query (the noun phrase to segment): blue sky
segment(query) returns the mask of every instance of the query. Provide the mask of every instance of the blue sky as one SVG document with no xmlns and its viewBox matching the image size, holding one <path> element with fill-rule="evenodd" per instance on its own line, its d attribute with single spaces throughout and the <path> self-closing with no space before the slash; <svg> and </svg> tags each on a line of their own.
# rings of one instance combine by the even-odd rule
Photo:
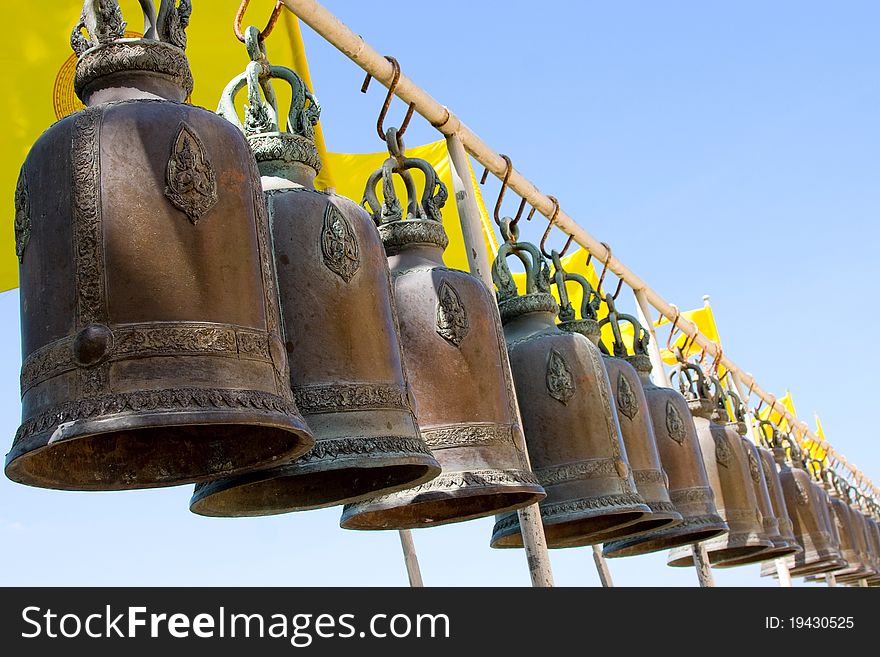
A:
<svg viewBox="0 0 880 657">
<path fill-rule="evenodd" d="M 710 294 L 726 354 L 755 375 L 763 387 L 781 396 L 789 388 L 803 420 L 819 412 L 829 441 L 879 483 L 880 448 L 874 434 L 876 396 L 873 367 L 878 234 L 880 153 L 880 43 L 876 38 L 880 7 L 876 2 L 766 2 L 632 1 L 611 3 L 546 0 L 537 15 L 532 2 L 479 3 L 450 0 L 440 5 L 389 0 L 381 5 L 344 0 L 327 0 L 325 4 L 380 52 L 397 56 L 406 72 L 532 179 L 667 299 L 685 309 L 700 306 L 702 295 Z M 0 583 L 12 585 L 406 585 L 397 534 L 352 532 L 338 529 L 339 508 L 263 519 L 211 520 L 188 513 L 189 487 L 126 493 L 64 493 L 27 488 L 0 478 Z M 303 31 L 330 151 L 379 151 L 374 121 L 384 94 L 379 85 L 360 95 L 361 70 L 304 26 Z M 492 518 L 414 533 L 426 585 L 528 585 L 523 553 L 488 548 Z M 17 291 L 1 294 L 0 426 L 9 446 L 19 421 L 18 369 L 20 365 Z M 662 554 L 609 562 L 618 585 L 694 586 L 693 570 L 667 568 Z M 599 585 L 589 548 L 551 553 L 557 585 Z M 715 573 L 718 585 L 774 585 L 750 566 Z M 406 136 L 409 145 L 435 140 L 438 134 L 417 116 Z M 545 226 L 539 217 L 522 237 L 536 239 Z M 498 187 L 492 180 L 483 191 L 491 203 Z M 394 102 L 390 122 L 402 116 L 402 103 Z"/>
</svg>

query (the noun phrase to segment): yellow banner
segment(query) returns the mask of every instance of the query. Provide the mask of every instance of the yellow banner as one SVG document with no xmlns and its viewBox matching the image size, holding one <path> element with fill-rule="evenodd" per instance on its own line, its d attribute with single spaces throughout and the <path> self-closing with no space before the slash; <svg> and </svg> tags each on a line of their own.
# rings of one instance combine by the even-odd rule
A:
<svg viewBox="0 0 880 657">
<path fill-rule="evenodd" d="M 8 24 L 16 26 L 16 37 L 5 39 L 0 47 L 0 60 L 9 92 L 5 97 L 7 120 L 0 134 L 0 145 L 5 155 L 0 166 L 0 196 L 5 199 L 8 216 L 13 214 L 14 192 L 20 167 L 32 145 L 43 131 L 59 119 L 83 107 L 73 90 L 76 57 L 69 46 L 70 34 L 82 10 L 83 0 L 55 0 L 49 10 L 45 3 L 29 2 L 9 3 L 3 15 Z M 245 47 L 233 36 L 232 23 L 240 0 L 214 0 L 195 4 L 191 25 L 188 29 L 188 56 L 195 81 L 191 102 L 212 110 L 216 109 L 223 89 L 230 80 L 244 70 L 249 60 Z M 359 202 L 368 176 L 388 154 L 347 155 L 327 152 L 321 123 L 316 127 L 316 140 L 324 165 L 315 185 L 321 189 L 330 187 Z M 442 212 L 451 243 L 446 255 L 447 266 L 467 269 L 445 142 L 440 141 L 422 147 L 409 149 L 407 155 L 428 160 L 437 170 L 449 190 L 450 199 Z M 320 99 L 320 89 L 314 90 L 297 19 L 286 10 L 266 44 L 271 63 L 293 68 Z M 14 246 L 13 221 L 0 221 L 0 292 L 18 286 L 18 264 Z M 137 0 L 120 0 L 130 38 L 142 36 L 142 13 Z M 274 0 L 253 0 L 245 17 L 245 26 L 251 21 L 262 28 L 274 5 Z M 477 189 L 478 202 L 483 216 L 484 235 L 491 259 L 497 249 L 497 243 Z M 290 98 L 284 85 L 276 85 L 281 105 Z"/>
</svg>

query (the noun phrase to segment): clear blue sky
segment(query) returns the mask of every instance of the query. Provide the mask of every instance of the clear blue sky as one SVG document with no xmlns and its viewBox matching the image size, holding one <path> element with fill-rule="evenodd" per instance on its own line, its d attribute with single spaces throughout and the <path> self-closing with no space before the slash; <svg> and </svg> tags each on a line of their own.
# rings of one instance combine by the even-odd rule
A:
<svg viewBox="0 0 880 657">
<path fill-rule="evenodd" d="M 405 71 L 531 178 L 665 297 L 685 309 L 700 306 L 702 294 L 710 294 L 726 352 L 778 396 L 791 388 L 800 416 L 808 422 L 817 410 L 832 444 L 880 483 L 874 367 L 878 225 L 880 210 L 880 74 L 880 4 L 871 1 L 603 2 L 445 2 L 440 5 L 389 0 L 379 5 L 348 0 L 328 0 L 324 3 L 379 51 L 397 56 Z M 0 477 L 0 583 L 10 585 L 406 585 L 397 533 L 359 533 L 338 529 L 339 509 L 250 520 L 209 520 L 188 513 L 189 487 L 126 493 L 65 493 L 26 488 Z M 304 36 L 330 150 L 353 152 L 380 150 L 374 124 L 384 91 L 377 85 L 361 96 L 362 71 L 305 27 Z M 528 585 L 524 554 L 488 548 L 492 518 L 414 533 L 427 585 Z M 19 421 L 18 294 L 1 293 L 0 427 L 9 447 Z M 667 568 L 663 554 L 609 562 L 618 585 L 694 586 L 693 570 Z M 599 585 L 589 548 L 551 552 L 557 585 Z M 773 585 L 751 566 L 715 573 L 718 585 Z M 418 116 L 406 136 L 410 146 L 438 138 Z M 541 218 L 523 236 L 536 238 L 545 225 Z M 193 21 L 210 3 L 196 0 Z M 394 103 L 391 120 L 401 116 L 401 103 Z M 484 191 L 491 202 L 497 187 L 490 184 Z"/>
</svg>

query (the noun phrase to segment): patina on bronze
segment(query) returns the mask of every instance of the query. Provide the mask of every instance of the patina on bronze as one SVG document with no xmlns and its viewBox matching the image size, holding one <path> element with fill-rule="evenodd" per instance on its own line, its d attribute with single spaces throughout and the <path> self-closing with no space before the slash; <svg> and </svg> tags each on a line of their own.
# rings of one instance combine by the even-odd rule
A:
<svg viewBox="0 0 880 657">
<path fill-rule="evenodd" d="M 386 139 L 392 156 L 367 181 L 363 204 L 371 211 L 387 252 L 394 288 L 405 364 L 416 402 L 417 418 L 422 434 L 443 469 L 439 477 L 417 487 L 347 505 L 342 513 L 341 526 L 350 529 L 410 529 L 463 521 L 517 509 L 545 498 L 545 494 L 517 448 L 523 441 L 498 308 L 490 290 L 473 275 L 444 266 L 443 253 L 449 241 L 440 216 L 448 192 L 428 161 L 404 157 L 405 149 L 395 128 L 390 128 Z M 393 187 L 393 175 L 402 177 L 408 194 L 406 213 Z M 426 182 L 419 197 L 412 173 L 415 169 Z M 380 202 L 375 188 L 381 181 L 384 199 Z"/>
<path fill-rule="evenodd" d="M 786 506 L 796 539 L 803 552 L 786 558 L 785 562 L 793 576 L 808 576 L 839 569 L 848 565 L 834 544 L 824 491 L 814 485 L 806 469 L 802 452 L 795 439 L 780 434 L 776 426 L 772 425 L 772 435 L 769 439 L 779 469 L 780 481 Z M 761 576 L 776 575 L 776 569 L 772 563 L 762 565 Z"/>
<path fill-rule="evenodd" d="M 840 548 L 841 556 L 848 563 L 845 568 L 831 572 L 840 582 L 846 582 L 849 578 L 856 580 L 875 574 L 869 561 L 865 559 L 865 550 L 867 546 L 860 544 L 860 535 L 863 527 L 857 526 L 858 521 L 854 516 L 855 511 L 848 503 L 848 485 L 832 470 L 823 470 L 822 475 L 824 487 L 829 494 L 831 507 L 831 516 L 836 528 L 840 541 Z"/>
<path fill-rule="evenodd" d="M 598 323 L 595 308 L 599 296 L 584 277 L 564 272 L 557 252 L 552 252 L 561 302 L 559 329 L 576 332 L 586 337 L 603 352 L 604 364 L 610 380 L 614 406 L 628 459 L 638 491 L 650 508 L 651 513 L 617 533 L 617 539 L 634 536 L 648 531 L 675 526 L 681 522 L 682 516 L 671 503 L 667 486 L 667 478 L 662 468 L 646 399 L 639 376 L 634 367 L 625 359 L 628 354 L 618 325 L 622 321 L 631 323 L 638 340 L 647 340 L 647 335 L 634 317 L 618 313 L 612 295 L 606 295 L 605 302 L 608 308 L 608 315 Z M 565 281 L 574 282 L 582 287 L 582 318 L 577 320 L 566 290 Z M 614 338 L 612 348 L 615 355 L 611 356 L 600 340 L 602 326 L 610 324 Z"/>
<path fill-rule="evenodd" d="M 648 335 L 642 334 L 640 339 L 634 341 L 634 355 L 626 357 L 640 376 L 652 422 L 658 450 L 663 468 L 667 476 L 670 498 L 677 511 L 683 516 L 683 521 L 675 526 L 604 544 L 603 554 L 608 558 L 634 556 L 679 547 L 714 538 L 726 532 L 728 527 L 716 510 L 716 497 L 709 483 L 695 426 L 686 400 L 681 393 L 673 389 L 654 385 L 649 378 L 652 368 L 647 352 Z"/>
<path fill-rule="evenodd" d="M 78 58 L 74 89 L 88 107 L 56 123 L 39 138 L 24 163 L 16 197 L 16 248 L 20 261 L 22 348 L 22 422 L 6 461 L 6 476 L 15 481 L 41 487 L 80 490 L 114 490 L 176 485 L 246 471 L 306 452 L 314 443 L 289 391 L 267 217 L 255 165 L 242 134 L 210 111 L 183 103 L 193 84 L 184 50 L 190 3 L 164 2 L 150 39 L 123 39 L 125 23 L 115 0 L 100 3 L 87 2 L 71 40 Z"/>
<path fill-rule="evenodd" d="M 744 449 L 737 422 L 729 423 L 726 407 L 726 395 L 719 381 L 715 378 L 711 383 L 712 393 L 697 365 L 681 361 L 673 373 L 678 378 L 693 415 L 705 467 L 718 504 L 718 511 L 729 527 L 728 533 L 703 542 L 711 565 L 730 563 L 740 564 L 763 560 L 763 555 L 775 545 L 765 534 L 763 520 L 753 485 L 748 454 Z M 667 560 L 669 566 L 694 566 L 692 549 L 688 547 L 672 549 Z"/>
<path fill-rule="evenodd" d="M 638 493 L 622 440 L 616 414 L 612 407 L 612 393 L 599 348 L 582 335 L 559 330 L 554 322 L 558 307 L 550 292 L 549 267 L 537 248 L 529 243 L 512 241 L 509 228 L 492 268 L 531 464 L 547 494 L 540 506 L 548 547 L 559 548 L 593 544 L 644 518 L 651 510 Z M 522 547 L 519 519 L 514 512 L 497 516 L 491 542 L 492 547 Z M 526 268 L 526 293 L 520 297 L 506 260 L 509 255 L 515 255 Z"/>
<path fill-rule="evenodd" d="M 862 511 L 861 495 L 854 487 L 841 481 L 841 488 L 844 498 L 839 500 L 845 508 L 839 509 L 846 512 L 847 525 L 843 525 L 849 530 L 852 553 L 849 558 L 843 550 L 844 540 L 841 525 L 837 525 L 841 538 L 841 549 L 844 557 L 848 562 L 848 566 L 844 569 L 832 572 L 841 583 L 855 583 L 862 579 L 868 579 L 875 576 L 878 572 L 874 565 L 871 553 L 871 537 L 867 519 Z M 833 489 L 829 487 L 830 494 Z M 837 511 L 837 506 L 832 509 Z M 832 493 L 832 505 L 834 503 Z"/>
<path fill-rule="evenodd" d="M 411 393 L 404 370 L 389 271 L 382 243 L 370 216 L 354 202 L 337 194 L 315 191 L 314 181 L 321 164 L 314 141 L 314 127 L 321 111 L 315 98 L 294 71 L 262 62 L 257 28 L 249 28 L 244 35 L 253 60 L 245 73 L 232 80 L 224 92 L 218 112 L 245 132 L 260 168 L 270 218 L 288 355 L 291 361 L 290 382 L 296 401 L 318 441 L 313 451 L 292 463 L 240 477 L 219 479 L 196 487 L 190 507 L 197 514 L 213 516 L 258 516 L 332 506 L 421 484 L 436 477 L 441 469 L 420 434 L 413 411 Z M 283 79 L 292 87 L 292 102 L 285 131 L 281 131 L 270 78 Z M 249 100 L 244 125 L 237 116 L 234 98 L 246 86 Z"/>
</svg>

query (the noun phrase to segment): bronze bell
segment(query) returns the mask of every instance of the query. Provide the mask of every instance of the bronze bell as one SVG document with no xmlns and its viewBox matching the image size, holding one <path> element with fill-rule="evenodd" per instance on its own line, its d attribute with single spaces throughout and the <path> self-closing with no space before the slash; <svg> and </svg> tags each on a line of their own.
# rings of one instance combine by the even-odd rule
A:
<svg viewBox="0 0 880 657">
<path fill-rule="evenodd" d="M 803 552 L 786 558 L 785 562 L 793 576 L 807 576 L 841 568 L 846 565 L 838 550 L 834 548 L 830 528 L 826 523 L 827 510 L 813 483 L 803 464 L 803 456 L 795 440 L 787 436 L 781 436 L 774 426 L 771 441 L 775 460 L 779 467 L 779 476 L 785 503 L 795 536 Z M 775 574 L 775 568 L 771 568 L 772 564 L 764 564 L 761 575 Z M 788 458 L 784 445 L 788 446 Z"/>
<path fill-rule="evenodd" d="M 824 473 L 825 484 L 830 496 L 831 506 L 831 516 L 839 535 L 841 556 L 847 563 L 846 567 L 832 572 L 835 577 L 842 581 L 849 576 L 864 577 L 868 570 L 863 560 L 864 555 L 859 552 L 859 538 L 856 534 L 861 532 L 861 527 L 856 526 L 857 521 L 853 516 L 853 511 L 844 497 L 846 493 L 846 485 L 834 471 L 829 470 Z"/>
<path fill-rule="evenodd" d="M 789 538 L 784 537 L 771 497 L 770 487 L 777 482 L 773 481 L 771 472 L 761 455 L 758 446 L 746 437 L 747 433 L 745 411 L 741 400 L 735 392 L 727 391 L 735 419 L 732 425 L 740 435 L 743 449 L 748 459 L 749 472 L 762 518 L 764 536 L 771 541 L 772 546 L 764 551 L 741 559 L 736 558 L 717 563 L 717 567 L 726 567 L 739 566 L 783 557 L 797 553 L 801 549 L 793 539 L 793 535 Z M 786 532 L 790 532 L 790 521 Z"/>
<path fill-rule="evenodd" d="M 443 254 L 448 242 L 440 211 L 447 197 L 447 190 L 428 161 L 404 157 L 405 148 L 393 127 L 386 136 L 392 155 L 368 180 L 364 201 L 378 226 L 390 264 L 407 373 L 415 397 L 418 422 L 424 438 L 442 467 L 442 475 L 417 487 L 345 505 L 340 526 L 350 529 L 419 528 L 469 520 L 534 504 L 546 496 L 518 449 L 523 442 L 498 308 L 491 292 L 479 279 L 465 272 L 444 267 Z M 391 181 L 395 172 L 403 178 L 409 195 L 406 219 Z M 415 168 L 425 178 L 425 189 L 419 202 L 411 172 Z M 384 200 L 380 203 L 375 188 L 382 181 Z"/>
<path fill-rule="evenodd" d="M 314 141 L 314 127 L 321 111 L 314 97 L 294 71 L 271 65 L 269 77 L 282 79 L 292 86 L 292 104 L 285 131 L 280 131 L 274 93 L 267 93 L 268 107 L 259 94 L 272 83 L 258 76 L 262 66 L 256 61 L 226 87 L 218 112 L 244 131 L 259 165 L 271 222 L 287 351 L 292 363 L 289 382 L 295 398 L 318 442 L 312 452 L 292 462 L 242 477 L 220 479 L 196 487 L 190 510 L 208 516 L 259 516 L 331 506 L 418 485 L 434 478 L 441 470 L 418 431 L 403 363 L 388 266 L 380 237 L 369 215 L 352 200 L 335 194 L 316 191 L 313 183 L 321 164 Z M 243 127 L 236 113 L 234 98 L 246 85 L 250 99 Z M 257 28 L 247 28 L 246 39 L 251 54 L 260 50 Z"/>
<path fill-rule="evenodd" d="M 11 480 L 40 487 L 76 490 L 120 490 L 175 485 L 245 471 L 306 452 L 314 443 L 286 385 L 288 364 L 283 345 L 265 205 L 259 187 L 259 177 L 242 134 L 211 112 L 183 103 L 194 85 L 185 52 L 189 7 L 166 0 L 146 39 L 123 39 L 125 23 L 116 0 L 86 4 L 70 40 L 78 57 L 74 90 L 87 107 L 55 123 L 37 140 L 22 168 L 16 194 L 15 241 L 20 263 L 22 348 L 22 422 L 6 461 L 6 474 Z"/>
<path fill-rule="evenodd" d="M 652 530 L 671 527 L 680 523 L 683 518 L 670 501 L 666 474 L 662 468 L 645 396 L 638 373 L 625 358 L 628 354 L 621 336 L 619 321 L 631 322 L 638 340 L 647 341 L 647 334 L 633 316 L 618 313 L 611 295 L 605 297 L 609 314 L 600 322 L 596 321 L 596 302 L 589 299 L 599 300 L 599 296 L 584 277 L 564 272 L 558 254 L 554 251 L 553 256 L 560 299 L 560 329 L 579 333 L 585 336 L 603 352 L 604 364 L 610 380 L 613 400 L 629 464 L 639 493 L 651 509 L 651 514 L 626 527 L 626 531 L 618 534 L 617 540 Z M 566 291 L 565 280 L 575 281 L 583 287 L 582 319 L 577 321 Z M 614 337 L 613 346 L 614 356 L 608 355 L 605 345 L 600 342 L 601 328 L 609 323 Z"/>
<path fill-rule="evenodd" d="M 871 552 L 873 565 L 878 573 L 868 578 L 868 582 L 869 586 L 880 586 L 880 508 L 873 500 L 868 503 L 870 514 L 866 516 L 871 542 Z"/>
<path fill-rule="evenodd" d="M 549 267 L 537 248 L 530 243 L 512 241 L 508 222 L 503 231 L 507 240 L 500 248 L 492 268 L 493 279 L 498 289 L 498 301 L 510 358 L 531 464 L 548 495 L 540 506 L 548 547 L 559 548 L 594 544 L 642 518 L 651 511 L 637 491 L 621 437 L 617 417 L 611 406 L 612 393 L 599 348 L 582 335 L 558 330 L 554 320 L 559 307 L 550 293 Z M 522 547 L 519 520 L 515 512 L 498 515 L 491 541 L 491 547 Z M 526 293 L 520 297 L 505 259 L 514 254 L 526 267 Z"/>
<path fill-rule="evenodd" d="M 874 566 L 870 551 L 870 539 L 867 520 L 863 514 L 859 501 L 860 494 L 851 486 L 847 486 L 847 490 L 850 504 L 846 505 L 846 509 L 849 519 L 849 527 L 852 537 L 852 546 L 855 553 L 853 560 L 849 562 L 847 568 L 833 572 L 839 581 L 846 583 L 852 583 L 875 576 L 878 572 Z"/>
<path fill-rule="evenodd" d="M 761 460 L 761 465 L 770 497 L 772 512 L 777 522 L 780 541 L 790 549 L 788 555 L 777 555 L 777 558 L 799 553 L 803 551 L 795 537 L 791 520 L 786 507 L 777 465 L 772 450 L 761 445 L 757 445 L 757 451 Z M 766 443 L 767 437 L 760 428 L 759 433 L 759 440 Z M 768 421 L 760 420 L 759 427 L 766 425 L 772 426 Z M 774 545 L 778 547 L 776 538 L 774 537 Z"/>
<path fill-rule="evenodd" d="M 647 352 L 648 336 L 644 335 L 634 342 L 634 355 L 625 357 L 639 373 L 656 439 L 656 443 L 664 471 L 667 476 L 670 499 L 676 509 L 683 517 L 683 522 L 673 527 L 656 530 L 639 535 L 605 543 L 603 554 L 609 558 L 635 556 L 705 541 L 725 533 L 728 527 L 717 511 L 715 494 L 710 486 L 694 424 L 686 399 L 676 390 L 654 385 L 649 378 L 652 368 Z"/>
<path fill-rule="evenodd" d="M 740 564 L 763 560 L 762 554 L 773 548 L 773 543 L 764 533 L 763 518 L 759 509 L 750 471 L 749 458 L 736 427 L 738 423 L 727 423 L 726 396 L 718 379 L 713 380 L 714 396 L 710 392 L 710 386 L 706 384 L 700 368 L 690 363 L 681 362 L 674 371 L 680 382 L 683 392 L 687 391 L 689 398 L 688 403 L 693 416 L 709 481 L 719 502 L 718 511 L 729 526 L 729 532 L 704 542 L 711 565 L 720 565 L 729 562 Z M 672 549 L 667 561 L 670 566 L 693 566 L 693 551 L 689 546 Z M 695 380 L 690 373 L 696 373 Z"/>
</svg>

